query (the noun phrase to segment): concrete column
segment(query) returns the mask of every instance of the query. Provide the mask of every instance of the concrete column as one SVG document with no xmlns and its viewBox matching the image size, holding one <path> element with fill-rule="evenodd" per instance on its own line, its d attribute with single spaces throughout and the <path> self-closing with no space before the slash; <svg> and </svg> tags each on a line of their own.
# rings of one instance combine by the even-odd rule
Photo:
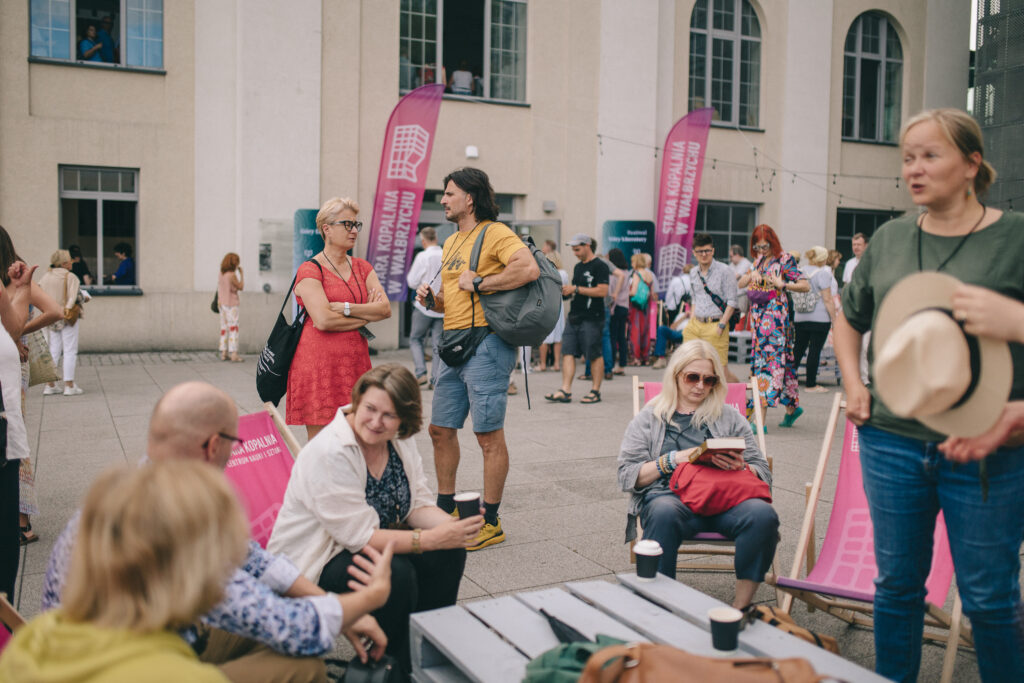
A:
<svg viewBox="0 0 1024 683">
<path fill-rule="evenodd" d="M 971 21 L 971 3 L 963 0 L 927 0 L 924 44 L 925 48 L 923 108 L 927 109 L 943 107 L 966 109 L 969 66 L 969 29 Z"/>
</svg>

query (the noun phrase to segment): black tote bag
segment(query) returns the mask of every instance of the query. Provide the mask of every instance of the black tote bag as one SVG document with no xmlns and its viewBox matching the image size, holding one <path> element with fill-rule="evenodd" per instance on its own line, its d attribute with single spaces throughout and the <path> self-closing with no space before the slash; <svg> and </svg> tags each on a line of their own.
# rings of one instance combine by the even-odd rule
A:
<svg viewBox="0 0 1024 683">
<path fill-rule="evenodd" d="M 289 324 L 283 314 L 284 309 L 290 299 L 296 283 L 297 273 L 282 304 L 278 317 L 258 360 L 256 371 L 256 380 L 257 390 L 261 400 L 270 402 L 277 406 L 287 390 L 287 376 L 307 315 L 305 308 L 300 306 L 293 322 Z M 319 268 L 319 263 L 311 260 Z"/>
</svg>

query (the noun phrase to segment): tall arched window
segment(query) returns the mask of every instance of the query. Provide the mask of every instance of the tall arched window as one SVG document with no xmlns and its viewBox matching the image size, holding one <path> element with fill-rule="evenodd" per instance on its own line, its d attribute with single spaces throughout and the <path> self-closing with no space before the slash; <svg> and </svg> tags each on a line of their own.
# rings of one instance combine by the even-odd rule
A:
<svg viewBox="0 0 1024 683">
<path fill-rule="evenodd" d="M 855 20 L 846 37 L 844 53 L 843 110 L 842 133 L 844 139 L 872 142 L 896 142 L 901 122 L 902 51 L 900 41 L 894 27 L 882 13 L 868 12 L 861 15 Z"/>
<path fill-rule="evenodd" d="M 710 106 L 715 108 L 714 120 L 746 127 L 757 127 L 759 122 L 759 88 L 761 33 L 758 20 L 748 0 L 697 0 L 691 16 L 689 63 L 689 110 Z"/>
</svg>

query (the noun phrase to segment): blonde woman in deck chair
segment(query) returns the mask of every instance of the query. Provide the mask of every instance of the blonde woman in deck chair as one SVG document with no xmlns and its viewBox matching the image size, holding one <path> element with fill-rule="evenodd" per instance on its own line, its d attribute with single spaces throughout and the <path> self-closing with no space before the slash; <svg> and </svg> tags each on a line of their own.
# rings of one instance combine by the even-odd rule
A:
<svg viewBox="0 0 1024 683">
<path fill-rule="evenodd" d="M 725 404 L 727 382 L 717 351 L 704 340 L 692 340 L 681 345 L 672 356 L 665 371 L 662 392 L 636 415 L 626 429 L 618 460 L 618 479 L 623 491 L 631 493 L 627 542 L 635 538 L 635 521 L 639 516 L 646 538 L 657 541 L 663 549 L 658 572 L 675 579 L 676 555 L 681 542 L 703 532 L 717 532 L 736 542 L 735 569 L 737 578 L 733 605 L 739 608 L 748 606 L 771 564 L 778 540 L 778 516 L 770 503 L 758 498 L 749 498 L 718 514 L 707 516 L 696 514 L 669 487 L 672 472 L 688 463 L 688 454 L 708 438 L 741 437 L 746 441 L 744 450 L 714 452 L 711 457 L 715 466 L 724 470 L 750 470 L 770 487 L 771 475 L 768 461 L 759 449 L 749 423 L 734 407 Z"/>
</svg>

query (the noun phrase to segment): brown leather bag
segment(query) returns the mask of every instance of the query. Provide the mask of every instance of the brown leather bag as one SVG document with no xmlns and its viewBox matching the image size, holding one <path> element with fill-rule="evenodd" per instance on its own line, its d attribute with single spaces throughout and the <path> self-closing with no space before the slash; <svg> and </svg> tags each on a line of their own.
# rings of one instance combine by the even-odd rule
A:
<svg viewBox="0 0 1024 683">
<path fill-rule="evenodd" d="M 841 654 L 837 638 L 807 629 L 798 625 L 789 614 L 777 608 L 766 605 L 757 605 L 748 608 L 748 618 L 761 620 L 786 632 L 813 644 L 837 655 Z"/>
<path fill-rule="evenodd" d="M 82 305 L 76 299 L 73 303 L 68 300 L 68 286 L 69 278 L 72 274 L 69 272 L 66 274 L 64 286 L 65 298 L 63 317 L 66 324 L 73 325 L 77 323 L 82 313 Z M 68 306 L 69 302 L 73 305 Z"/>
<path fill-rule="evenodd" d="M 653 683 L 665 681 L 704 683 L 708 681 L 728 681 L 732 683 L 814 683 L 825 678 L 818 675 L 807 660 L 799 658 L 782 659 L 762 658 L 722 659 L 698 656 L 670 646 L 639 643 L 638 644 L 609 646 L 590 656 L 579 683 Z"/>
</svg>

